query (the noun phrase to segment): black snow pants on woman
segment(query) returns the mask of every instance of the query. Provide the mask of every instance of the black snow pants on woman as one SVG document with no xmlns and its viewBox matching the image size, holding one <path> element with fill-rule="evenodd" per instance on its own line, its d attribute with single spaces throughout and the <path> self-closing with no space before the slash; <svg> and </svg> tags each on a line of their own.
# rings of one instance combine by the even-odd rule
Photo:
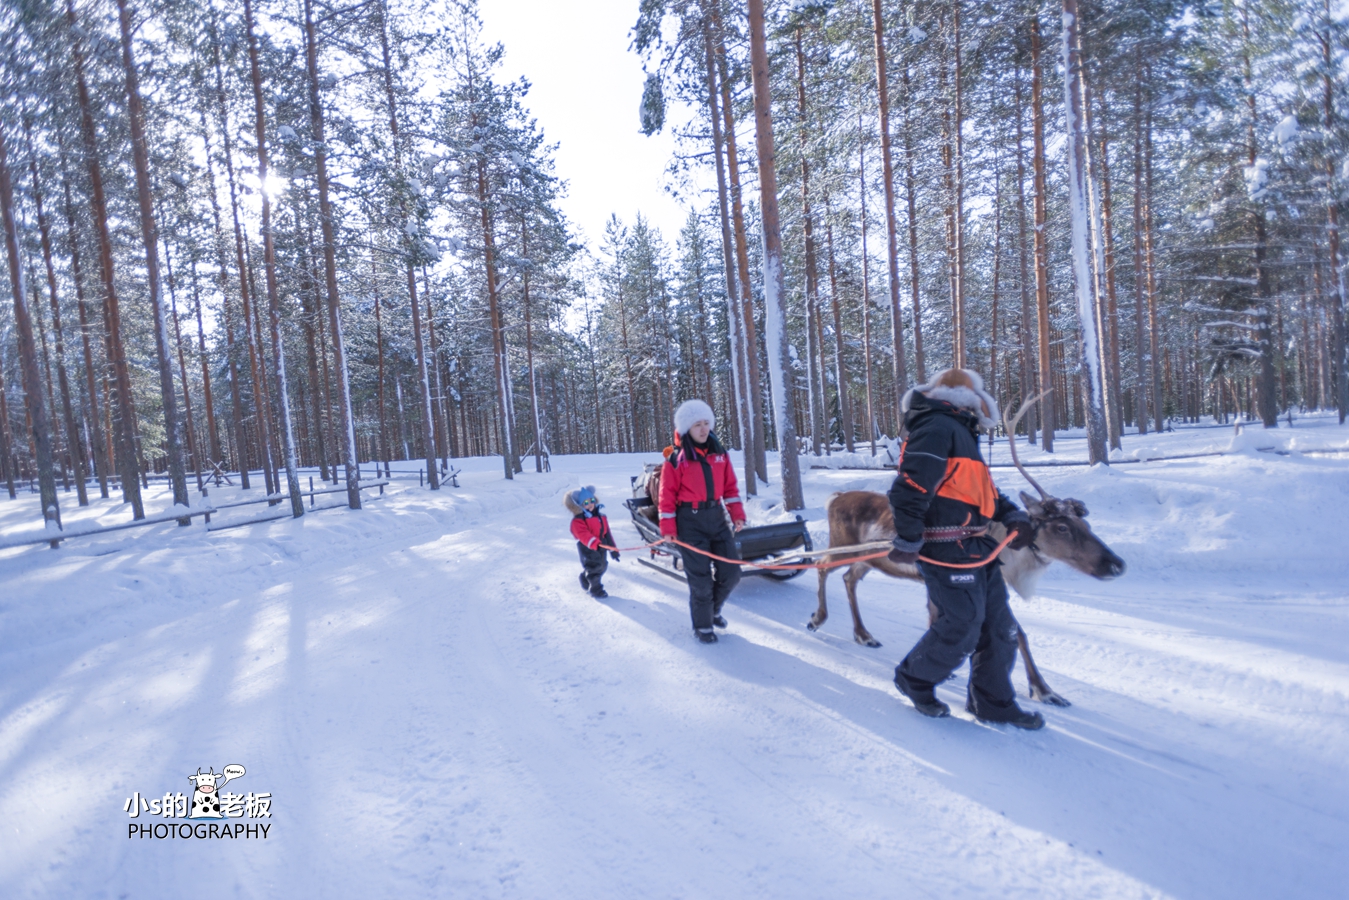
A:
<svg viewBox="0 0 1349 900">
<path fill-rule="evenodd" d="M 707 631 L 713 629 L 713 618 L 719 615 L 726 600 L 741 578 L 741 569 L 738 565 L 713 561 L 706 556 L 685 549 L 681 552 L 689 588 L 692 625 L 695 630 Z M 678 539 L 697 548 L 730 559 L 740 559 L 739 554 L 725 510 L 720 503 L 681 504 L 675 509 Z"/>
</svg>

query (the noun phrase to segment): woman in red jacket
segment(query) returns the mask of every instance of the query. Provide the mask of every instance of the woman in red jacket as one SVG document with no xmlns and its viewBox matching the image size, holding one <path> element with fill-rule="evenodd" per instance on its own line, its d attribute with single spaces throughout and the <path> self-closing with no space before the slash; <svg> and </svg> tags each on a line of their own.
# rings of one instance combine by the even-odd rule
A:
<svg viewBox="0 0 1349 900">
<path fill-rule="evenodd" d="M 659 509 L 661 534 L 710 553 L 731 559 L 740 559 L 732 529 L 738 532 L 746 521 L 731 460 L 713 432 L 715 417 L 708 403 L 694 399 L 681 404 L 675 412 L 676 450 L 669 456 L 661 471 Z M 697 638 L 705 644 L 718 641 L 714 627 L 725 628 L 727 624 L 720 611 L 741 576 L 740 565 L 712 561 L 708 556 L 684 548 L 682 555 L 689 588 L 692 625 Z"/>
</svg>

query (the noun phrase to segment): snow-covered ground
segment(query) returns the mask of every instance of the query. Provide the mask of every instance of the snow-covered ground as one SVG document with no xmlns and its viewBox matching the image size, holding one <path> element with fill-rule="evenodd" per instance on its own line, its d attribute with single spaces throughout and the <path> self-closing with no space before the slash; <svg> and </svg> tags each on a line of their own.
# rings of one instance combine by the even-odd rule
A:
<svg viewBox="0 0 1349 900">
<path fill-rule="evenodd" d="M 1105 584 L 1057 567 L 1041 581 L 1039 598 L 1012 601 L 1049 682 L 1075 705 L 1043 709 L 1050 725 L 1036 734 L 981 725 L 963 713 L 964 672 L 939 690 L 956 712 L 947 721 L 922 718 L 892 688 L 892 668 L 926 627 L 921 586 L 871 576 L 860 589 L 865 620 L 884 648 L 855 645 L 839 576 L 830 579 L 832 617 L 818 634 L 802 627 L 815 605 L 816 578 L 745 580 L 726 609 L 730 630 L 712 647 L 691 639 L 684 586 L 626 556 L 606 576 L 607 601 L 582 594 L 561 493 L 582 482 L 597 484 L 624 546 L 640 543 L 620 503 L 646 455 L 554 457 L 552 474 L 502 479 L 499 459 L 462 460 L 461 489 L 419 490 L 414 469 L 362 512 L 339 511 L 215 532 L 166 524 L 0 553 L 0 897 L 690 897 L 1343 897 L 1349 871 L 1349 543 L 1340 529 L 1349 503 L 1349 453 L 1287 452 L 1349 449 L 1349 429 L 1315 416 L 1276 431 L 1193 428 L 1125 440 L 1125 457 L 1233 451 L 1223 456 L 1124 465 L 1035 469 L 1045 489 L 1086 501 L 1095 529 L 1130 565 L 1125 577 Z M 270 816 L 231 817 L 231 837 L 128 837 L 130 827 L 184 824 L 143 809 L 132 819 L 127 800 L 193 792 L 186 776 L 238 763 L 247 770 L 223 792 L 271 796 Z M 823 501 L 835 489 L 888 487 L 885 471 L 806 469 L 807 519 L 823 544 Z M 35 496 L 0 500 L 0 540 L 37 527 Z M 66 523 L 130 518 L 108 500 L 88 510 L 66 509 Z M 1081 437 L 1066 436 L 1056 458 L 1084 458 Z M 750 512 L 772 519 L 773 484 Z M 996 470 L 1005 490 L 1023 488 L 1014 470 Z M 156 487 L 147 506 L 164 510 L 169 499 Z"/>
</svg>

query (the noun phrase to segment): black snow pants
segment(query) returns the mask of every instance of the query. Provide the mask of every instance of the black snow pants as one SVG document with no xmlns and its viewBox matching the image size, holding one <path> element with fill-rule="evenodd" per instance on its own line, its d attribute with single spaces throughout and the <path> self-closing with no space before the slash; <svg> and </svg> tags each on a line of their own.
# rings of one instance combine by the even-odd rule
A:
<svg viewBox="0 0 1349 900">
<path fill-rule="evenodd" d="M 920 566 L 927 588 L 928 598 L 937 611 L 936 620 L 895 670 L 911 682 L 920 682 L 934 685 L 945 680 L 972 654 L 967 708 L 980 718 L 997 721 L 1005 719 L 1017 710 L 1010 675 L 1017 653 L 1017 623 L 1009 607 L 1007 589 L 997 562 L 975 569 L 955 569 L 923 562 Z"/>
<path fill-rule="evenodd" d="M 727 598 L 741 578 L 741 569 L 738 565 L 716 562 L 700 554 L 683 549 L 682 556 L 690 594 L 690 607 L 693 629 L 706 631 L 713 628 L 713 617 L 719 614 Z M 695 507 L 682 503 L 676 510 L 676 525 L 679 540 L 717 555 L 732 559 L 740 558 L 725 511 L 720 504 Z"/>
<path fill-rule="evenodd" d="M 604 550 L 598 548 L 591 550 L 578 541 L 577 545 L 579 557 L 592 592 L 596 592 L 601 587 L 601 577 L 607 570 L 608 561 Z"/>
</svg>

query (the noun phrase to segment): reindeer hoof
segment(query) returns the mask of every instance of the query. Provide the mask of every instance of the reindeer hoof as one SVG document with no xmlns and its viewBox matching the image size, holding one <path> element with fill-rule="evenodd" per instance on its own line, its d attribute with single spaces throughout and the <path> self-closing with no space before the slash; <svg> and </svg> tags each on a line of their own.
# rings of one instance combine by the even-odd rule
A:
<svg viewBox="0 0 1349 900">
<path fill-rule="evenodd" d="M 864 637 L 860 635 L 855 635 L 854 639 L 856 643 L 871 648 L 878 648 L 883 645 L 873 637 L 869 636 Z"/>
<path fill-rule="evenodd" d="M 1032 699 L 1045 703 L 1059 707 L 1068 707 L 1072 705 L 1071 702 L 1051 690 L 1044 692 L 1032 690 L 1031 695 Z"/>
</svg>

